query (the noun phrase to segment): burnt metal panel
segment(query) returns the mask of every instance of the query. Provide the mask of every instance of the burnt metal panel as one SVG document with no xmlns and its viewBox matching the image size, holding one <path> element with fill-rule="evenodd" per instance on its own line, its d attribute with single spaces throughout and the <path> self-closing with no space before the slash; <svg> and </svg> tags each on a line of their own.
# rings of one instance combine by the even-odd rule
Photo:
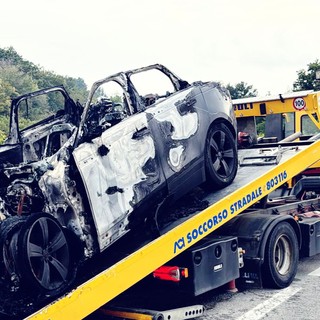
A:
<svg viewBox="0 0 320 320">
<path fill-rule="evenodd" d="M 137 139 L 136 133 L 149 126 L 147 117 L 145 113 L 140 113 L 124 120 L 116 126 L 110 128 L 104 132 L 100 137 L 93 139 L 91 143 L 82 143 L 73 153 L 77 165 L 83 179 L 86 191 L 98 235 L 100 250 L 104 249 L 118 238 L 128 231 L 128 217 L 137 205 L 162 184 L 164 183 L 164 178 L 158 161 L 159 155 L 156 156 L 157 152 L 154 141 L 148 130 Z M 108 151 L 101 154 L 101 148 Z"/>
</svg>

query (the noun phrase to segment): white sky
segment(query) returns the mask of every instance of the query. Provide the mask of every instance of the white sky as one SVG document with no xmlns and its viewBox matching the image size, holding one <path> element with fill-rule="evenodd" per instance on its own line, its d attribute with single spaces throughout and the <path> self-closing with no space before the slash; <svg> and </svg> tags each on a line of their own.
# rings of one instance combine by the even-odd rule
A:
<svg viewBox="0 0 320 320">
<path fill-rule="evenodd" d="M 176 74 L 190 82 L 198 80 L 212 80 L 234 85 L 242 80 L 258 90 L 260 95 L 284 93 L 290 90 L 297 77 L 297 70 L 307 69 L 307 64 L 320 58 L 320 0 L 157 0 L 2 0 L 0 8 L 0 48 L 12 47 L 24 58 L 46 69 L 62 75 L 83 78 L 89 88 L 94 81 L 114 73 L 155 63 L 164 64 Z"/>
</svg>

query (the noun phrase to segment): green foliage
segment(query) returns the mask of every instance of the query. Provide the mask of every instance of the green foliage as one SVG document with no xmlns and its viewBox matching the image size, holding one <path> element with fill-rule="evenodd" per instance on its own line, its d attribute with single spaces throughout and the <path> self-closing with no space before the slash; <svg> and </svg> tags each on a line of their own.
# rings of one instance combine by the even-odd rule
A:
<svg viewBox="0 0 320 320">
<path fill-rule="evenodd" d="M 18 66 L 14 65 L 10 62 L 5 61 L 0 59 L 0 78 L 3 82 L 8 84 L 14 88 L 14 91 L 9 98 L 13 98 L 22 94 L 29 92 L 34 91 L 38 89 L 37 83 L 30 75 L 25 73 L 18 68 Z"/>
<path fill-rule="evenodd" d="M 116 95 L 109 98 L 115 103 L 122 103 L 122 97 L 118 95 Z"/>
<path fill-rule="evenodd" d="M 256 89 L 253 89 L 253 86 L 248 84 L 244 82 L 240 82 L 233 86 L 230 84 L 229 84 L 226 86 L 230 93 L 232 99 L 238 99 L 242 98 L 253 97 L 257 96 L 258 93 Z"/>
<path fill-rule="evenodd" d="M 8 82 L 0 78 L 0 116 L 9 116 L 10 110 L 9 108 L 11 100 L 10 97 L 15 96 L 16 94 L 16 89 Z"/>
<path fill-rule="evenodd" d="M 256 128 L 258 137 L 263 137 L 265 134 L 265 117 L 263 116 L 259 117 L 255 117 L 256 124 Z"/>
<path fill-rule="evenodd" d="M 8 133 L 9 125 L 8 117 L 0 115 L 0 144 L 2 144 L 5 139 L 6 138 Z"/>
<path fill-rule="evenodd" d="M 320 70 L 320 62 L 317 58 L 317 60 L 307 65 L 308 66 L 307 70 L 302 69 L 302 70 L 297 71 L 298 79 L 294 82 L 293 86 L 293 90 L 295 91 L 308 90 L 313 90 L 317 91 L 320 90 L 320 80 L 316 80 L 316 71 Z"/>
<path fill-rule="evenodd" d="M 4 141 L 7 135 L 5 133 L 0 130 L 0 143 L 1 145 Z"/>
<path fill-rule="evenodd" d="M 82 78 L 76 78 L 78 79 L 67 77 L 65 79 L 64 86 L 69 89 L 67 89 L 70 96 L 75 100 L 73 101 L 78 101 L 83 105 L 85 104 L 88 94 L 87 86 Z"/>
<path fill-rule="evenodd" d="M 88 94 L 87 86 L 82 78 L 74 78 L 55 74 L 54 72 L 45 70 L 29 61 L 25 60 L 11 47 L 9 48 L 0 48 L 0 144 L 3 142 L 8 133 L 11 99 L 23 94 L 38 90 L 55 86 L 63 85 L 74 100 L 84 104 Z M 61 108 L 61 97 L 51 95 L 46 98 L 40 97 L 32 102 L 32 106 L 29 109 L 31 113 L 27 115 L 28 117 L 23 120 L 21 124 L 25 126 L 54 112 Z"/>
</svg>

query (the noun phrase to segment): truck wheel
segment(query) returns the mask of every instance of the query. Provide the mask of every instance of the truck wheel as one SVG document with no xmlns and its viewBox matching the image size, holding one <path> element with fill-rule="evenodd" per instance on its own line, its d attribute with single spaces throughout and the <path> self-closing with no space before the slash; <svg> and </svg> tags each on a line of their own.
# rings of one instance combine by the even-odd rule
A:
<svg viewBox="0 0 320 320">
<path fill-rule="evenodd" d="M 47 295 L 53 296 L 64 292 L 73 278 L 74 268 L 71 257 L 70 248 L 65 231 L 57 220 L 51 215 L 41 213 L 30 216 L 19 232 L 18 245 L 18 251 L 20 262 L 19 268 L 22 280 L 28 287 L 38 288 Z"/>
<path fill-rule="evenodd" d="M 230 131 L 226 125 L 221 123 L 215 125 L 210 129 L 207 137 L 206 146 L 206 166 L 207 184 L 216 189 L 225 187 L 231 183 L 234 179 L 236 175 L 238 167 L 238 159 L 237 150 L 236 146 L 235 139 Z"/>
<path fill-rule="evenodd" d="M 298 266 L 299 250 L 297 237 L 295 232 L 288 222 L 282 222 L 275 226 L 275 227 L 272 231 L 267 242 L 265 253 L 265 260 L 262 269 L 263 282 L 265 286 L 273 288 L 284 288 L 290 285 L 296 275 Z"/>
</svg>

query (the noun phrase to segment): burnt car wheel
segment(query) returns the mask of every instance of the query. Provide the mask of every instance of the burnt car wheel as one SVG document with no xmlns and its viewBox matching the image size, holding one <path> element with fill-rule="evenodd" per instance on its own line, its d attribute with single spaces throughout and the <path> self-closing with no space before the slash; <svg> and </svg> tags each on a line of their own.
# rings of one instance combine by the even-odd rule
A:
<svg viewBox="0 0 320 320">
<path fill-rule="evenodd" d="M 24 225 L 21 229 L 19 234 L 18 245 L 19 258 L 21 263 L 19 267 L 22 279 L 28 286 L 35 287 L 46 293 L 44 294 L 53 296 L 61 293 L 67 288 L 74 276 L 75 270 L 72 260 L 72 256 L 70 251 L 70 247 L 66 233 L 58 221 L 50 215 L 41 213 L 30 216 Z"/>
<path fill-rule="evenodd" d="M 212 187 L 217 189 L 222 188 L 230 184 L 234 179 L 236 175 L 238 167 L 238 159 L 237 150 L 236 146 L 235 139 L 230 131 L 226 125 L 222 123 L 220 123 L 211 127 L 208 134 L 206 144 L 206 165 L 207 183 Z"/>
<path fill-rule="evenodd" d="M 1 223 L 0 234 L 0 265 L 1 271 L 0 276 L 3 281 L 10 286 L 17 281 L 17 277 L 17 257 L 16 253 L 17 249 L 17 240 L 19 231 L 26 219 L 22 217 L 15 216 L 6 219 Z"/>
</svg>

